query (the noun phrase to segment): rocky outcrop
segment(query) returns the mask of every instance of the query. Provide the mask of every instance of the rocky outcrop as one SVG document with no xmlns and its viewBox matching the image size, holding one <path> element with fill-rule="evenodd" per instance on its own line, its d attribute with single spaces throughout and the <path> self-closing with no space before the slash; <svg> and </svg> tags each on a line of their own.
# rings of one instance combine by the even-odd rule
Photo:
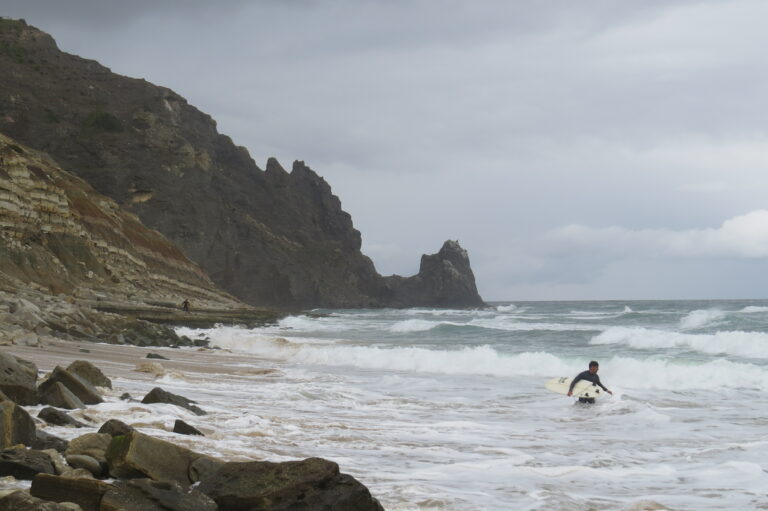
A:
<svg viewBox="0 0 768 511">
<path fill-rule="evenodd" d="M 445 242 L 439 253 L 422 256 L 419 273 L 415 276 L 408 278 L 393 276 L 385 278 L 390 295 L 389 303 L 395 307 L 418 306 L 425 307 L 429 306 L 458 308 L 475 307 L 482 307 L 484 303 L 477 290 L 467 251 L 462 248 L 457 241 L 450 240 Z"/>
<path fill-rule="evenodd" d="M 442 272 L 438 280 L 416 278 L 399 287 L 378 275 L 371 260 L 360 252 L 361 236 L 327 183 L 300 160 L 294 163 L 289 173 L 271 158 L 262 171 L 245 150 L 217 131 L 215 121 L 172 91 L 141 80 L 119 76 L 95 62 L 59 51 L 52 37 L 20 21 L 0 20 L 0 131 L 51 156 L 66 170 L 76 174 L 114 202 L 89 201 L 87 195 L 78 194 L 76 202 L 43 188 L 43 209 L 31 218 L 38 222 L 37 240 L 24 229 L 9 240 L 19 256 L 11 260 L 16 277 L 67 290 L 84 282 L 131 283 L 136 287 L 161 285 L 185 296 L 207 295 L 211 290 L 201 273 L 161 238 L 138 230 L 138 220 L 162 233 L 220 287 L 250 304 L 291 308 L 438 305 L 437 301 L 459 303 L 463 300 L 445 299 L 464 287 L 445 282 L 453 273 Z M 64 213 L 88 220 L 100 235 L 96 243 L 83 243 L 63 233 L 73 230 Z M 9 179 L 35 180 L 35 173 L 8 151 L 14 162 Z M 30 257 L 47 246 L 57 248 L 41 269 L 31 267 Z M 9 207 L 23 210 L 23 201 L 14 199 L 20 184 L 7 191 Z M 119 217 L 116 204 L 136 215 Z M 156 283 L 141 277 L 150 275 L 160 276 Z M 431 300 L 430 291 L 447 294 Z M 60 278 L 53 278 L 63 266 Z"/>
</svg>

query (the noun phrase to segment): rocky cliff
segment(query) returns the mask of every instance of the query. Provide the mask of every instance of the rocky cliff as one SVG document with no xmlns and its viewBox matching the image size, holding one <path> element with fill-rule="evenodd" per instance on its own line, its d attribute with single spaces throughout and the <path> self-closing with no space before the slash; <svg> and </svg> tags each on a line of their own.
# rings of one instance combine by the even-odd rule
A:
<svg viewBox="0 0 768 511">
<path fill-rule="evenodd" d="M 215 122 L 173 91 L 141 80 L 117 75 L 98 63 L 59 51 L 52 37 L 23 22 L 1 19 L 0 28 L 0 131 L 31 147 L 48 153 L 66 170 L 73 172 L 152 228 L 160 232 L 209 275 L 217 285 L 248 303 L 285 307 L 337 307 L 481 304 L 469 266 L 448 261 L 460 275 L 454 286 L 447 281 L 458 274 L 446 269 L 433 278 L 381 278 L 368 258 L 360 252 L 361 236 L 326 182 L 302 162 L 295 162 L 289 173 L 272 158 L 262 171 L 245 150 L 217 132 Z M 470 295 L 446 296 L 470 290 Z"/>
<path fill-rule="evenodd" d="M 62 170 L 46 157 L 0 134 L 0 286 L 8 291 L 29 288 L 53 294 L 62 293 L 77 296 L 129 296 L 136 301 L 166 299 L 174 303 L 186 298 L 202 303 L 224 307 L 237 306 L 239 302 L 216 287 L 202 270 L 159 233 L 146 228 L 135 216 L 122 210 L 115 202 L 97 193 L 84 181 Z"/>
</svg>

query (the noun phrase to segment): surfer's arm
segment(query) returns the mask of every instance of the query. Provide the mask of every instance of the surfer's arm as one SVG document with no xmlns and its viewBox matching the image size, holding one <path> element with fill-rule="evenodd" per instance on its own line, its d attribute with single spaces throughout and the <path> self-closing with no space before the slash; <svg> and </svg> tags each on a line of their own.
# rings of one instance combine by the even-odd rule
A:
<svg viewBox="0 0 768 511">
<path fill-rule="evenodd" d="M 612 395 L 613 393 L 606 387 L 602 384 L 598 376 L 596 375 L 596 379 L 594 383 L 595 383 L 600 386 L 603 390 Z"/>
<path fill-rule="evenodd" d="M 571 395 L 574 387 L 580 380 L 584 379 L 583 374 L 584 373 L 581 373 L 575 377 L 572 381 L 569 388 L 568 395 L 569 396 Z"/>
</svg>

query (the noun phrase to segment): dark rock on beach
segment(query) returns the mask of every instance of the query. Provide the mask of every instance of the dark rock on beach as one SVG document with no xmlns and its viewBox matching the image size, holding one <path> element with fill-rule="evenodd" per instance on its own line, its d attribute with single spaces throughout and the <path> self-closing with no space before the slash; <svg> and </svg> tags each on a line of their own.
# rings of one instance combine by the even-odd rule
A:
<svg viewBox="0 0 768 511">
<path fill-rule="evenodd" d="M 76 375 L 59 366 L 57 366 L 47 380 L 41 383 L 38 390 L 42 394 L 57 383 L 61 383 L 64 386 L 85 404 L 100 404 L 103 400 L 97 390 L 88 382 Z"/>
<path fill-rule="evenodd" d="M 37 430 L 35 438 L 30 446 L 34 449 L 41 450 L 53 449 L 60 453 L 64 453 L 68 447 L 69 443 L 68 441 L 46 432 L 42 430 Z"/>
<path fill-rule="evenodd" d="M 82 469 L 86 470 L 95 477 L 101 476 L 104 471 L 104 467 L 96 459 L 91 456 L 80 454 L 71 454 L 66 456 L 66 461 L 69 466 L 75 469 Z"/>
<path fill-rule="evenodd" d="M 186 435 L 193 435 L 204 436 L 202 432 L 201 432 L 196 428 L 183 421 L 184 420 L 177 419 L 174 424 L 173 431 L 175 433 Z"/>
<path fill-rule="evenodd" d="M 43 500 L 57 502 L 73 502 L 81 506 L 83 511 L 100 511 L 102 497 L 114 487 L 110 484 L 99 480 L 84 478 L 70 478 L 52 475 L 40 474 L 33 479 L 30 491 L 31 495 Z"/>
<path fill-rule="evenodd" d="M 61 426 L 71 426 L 77 428 L 86 427 L 87 425 L 69 416 L 67 413 L 52 407 L 45 407 L 38 413 L 38 417 L 49 424 Z"/>
<path fill-rule="evenodd" d="M 169 442 L 136 431 L 132 431 L 123 436 L 117 436 L 113 438 L 106 453 L 110 474 L 117 478 L 139 478 L 148 477 L 157 481 L 167 482 L 174 481 L 183 485 L 188 485 L 194 482 L 191 478 L 190 468 L 195 461 L 206 456 Z"/>
<path fill-rule="evenodd" d="M 198 415 L 206 415 L 206 412 L 194 404 L 195 402 L 185 397 L 168 392 L 161 388 L 155 387 L 140 401 L 145 404 L 162 403 L 172 404 L 189 410 Z"/>
<path fill-rule="evenodd" d="M 210 497 L 195 489 L 191 489 L 174 482 L 159 482 L 148 479 L 133 479 L 114 482 L 114 487 L 105 494 L 101 502 L 100 511 L 216 511 L 220 508 Z"/>
<path fill-rule="evenodd" d="M 31 446 L 34 444 L 37 437 L 37 432 L 35 422 L 26 410 L 1 394 L 0 395 L 0 448 L 5 448 L 20 444 Z"/>
<path fill-rule="evenodd" d="M 51 502 L 35 497 L 25 491 L 19 490 L 11 493 L 0 498 L 0 511 L 77 511 L 71 504 L 62 504 Z"/>
<path fill-rule="evenodd" d="M 113 437 L 115 436 L 124 435 L 134 430 L 134 428 L 119 420 L 115 419 L 110 419 L 103 424 L 98 431 L 98 433 L 103 433 L 108 434 Z"/>
<path fill-rule="evenodd" d="M 82 409 L 86 407 L 84 403 L 61 382 L 53 382 L 38 389 L 38 398 L 41 403 L 56 407 L 70 410 L 75 409 Z"/>
<path fill-rule="evenodd" d="M 79 377 L 94 386 L 112 388 L 112 383 L 110 379 L 106 377 L 100 369 L 89 362 L 84 360 L 76 360 L 67 367 L 67 371 Z"/>
<path fill-rule="evenodd" d="M 53 464 L 49 455 L 41 451 L 16 447 L 18 448 L 11 448 L 0 451 L 0 476 L 12 476 L 18 479 L 26 479 L 31 480 L 37 473 L 54 474 L 55 472 Z"/>
<path fill-rule="evenodd" d="M 0 390 L 9 398 L 15 402 L 22 405 L 34 405 L 38 403 L 36 389 L 37 374 L 38 370 L 35 364 L 29 361 L 23 360 L 10 354 L 4 352 L 0 352 Z"/>
<path fill-rule="evenodd" d="M 241 462 L 225 463 L 213 474 L 203 479 L 198 487 L 200 491 L 212 497 L 222 509 L 237 511 L 261 510 L 268 511 L 289 511 L 299 509 L 318 511 L 383 511 L 382 507 L 364 486 L 352 477 L 339 473 L 338 464 L 319 458 L 311 458 L 304 460 L 279 463 L 265 462 Z"/>
</svg>

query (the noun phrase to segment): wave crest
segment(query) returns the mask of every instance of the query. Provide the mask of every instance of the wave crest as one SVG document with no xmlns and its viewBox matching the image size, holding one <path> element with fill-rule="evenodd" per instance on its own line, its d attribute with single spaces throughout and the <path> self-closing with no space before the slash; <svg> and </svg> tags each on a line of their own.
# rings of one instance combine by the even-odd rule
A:
<svg viewBox="0 0 768 511">
<path fill-rule="evenodd" d="M 598 345 L 606 345 L 615 344 L 624 345 L 637 349 L 656 350 L 660 348 L 682 348 L 709 354 L 725 354 L 758 359 L 768 359 L 768 334 L 759 332 L 730 331 L 718 332 L 711 334 L 692 334 L 636 327 L 612 327 L 591 339 L 589 344 Z"/>
</svg>

